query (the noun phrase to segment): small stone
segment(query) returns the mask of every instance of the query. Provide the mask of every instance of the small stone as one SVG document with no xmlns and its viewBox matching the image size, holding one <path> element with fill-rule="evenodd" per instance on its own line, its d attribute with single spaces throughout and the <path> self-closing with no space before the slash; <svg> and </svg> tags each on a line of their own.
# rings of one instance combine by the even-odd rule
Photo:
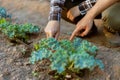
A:
<svg viewBox="0 0 120 80">
<path fill-rule="evenodd" d="M 0 80 L 5 80 L 3 78 L 3 74 L 0 74 Z"/>
<path fill-rule="evenodd" d="M 0 80 L 1 78 L 3 75 L 4 74 L 0 74 Z"/>
<path fill-rule="evenodd" d="M 10 58 L 11 59 L 7 60 L 7 64 L 9 64 L 13 62 L 15 60 Z"/>
<path fill-rule="evenodd" d="M 71 75 L 66 75 L 66 78 L 72 78 Z"/>
<path fill-rule="evenodd" d="M 16 52 L 17 51 L 16 46 L 14 49 L 13 47 L 13 52 Z"/>
<path fill-rule="evenodd" d="M 24 66 L 30 65 L 30 63 L 28 62 L 24 62 Z"/>
<path fill-rule="evenodd" d="M 106 78 L 106 80 L 110 80 L 110 76 L 111 77 L 109 74 Z"/>
<path fill-rule="evenodd" d="M 24 65 L 20 62 L 17 62 L 16 64 L 17 66 L 21 66 Z"/>
<path fill-rule="evenodd" d="M 27 78 L 25 79 L 27 80 L 31 80 L 33 79 Z"/>
</svg>

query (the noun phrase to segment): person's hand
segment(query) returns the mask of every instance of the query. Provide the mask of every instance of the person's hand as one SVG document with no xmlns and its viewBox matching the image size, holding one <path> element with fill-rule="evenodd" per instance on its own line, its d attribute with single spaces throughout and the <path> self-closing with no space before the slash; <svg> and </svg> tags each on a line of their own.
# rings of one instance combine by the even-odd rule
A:
<svg viewBox="0 0 120 80">
<path fill-rule="evenodd" d="M 85 16 L 84 18 L 77 23 L 76 28 L 73 32 L 70 38 L 70 40 L 74 40 L 72 39 L 76 36 L 80 36 L 83 37 L 87 35 L 90 31 L 92 27 L 94 18 L 92 18 L 89 16 Z"/>
<path fill-rule="evenodd" d="M 60 32 L 60 25 L 59 21 L 49 21 L 45 29 L 44 30 L 46 34 L 47 38 L 52 37 L 58 39 Z"/>
<path fill-rule="evenodd" d="M 72 21 L 78 16 L 80 15 L 80 11 L 78 6 L 76 6 L 72 8 L 67 12 L 67 18 L 68 18 Z"/>
</svg>

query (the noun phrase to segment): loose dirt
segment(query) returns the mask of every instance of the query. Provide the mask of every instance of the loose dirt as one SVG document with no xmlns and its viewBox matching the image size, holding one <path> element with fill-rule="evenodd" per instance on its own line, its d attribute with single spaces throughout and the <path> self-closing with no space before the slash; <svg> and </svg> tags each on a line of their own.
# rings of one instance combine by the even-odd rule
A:
<svg viewBox="0 0 120 80">
<path fill-rule="evenodd" d="M 14 44 L 9 42 L 1 32 L 0 34 L 0 80 L 53 80 L 51 76 L 46 73 L 47 72 L 43 70 L 39 76 L 40 77 L 36 77 L 32 75 L 32 71 L 34 70 L 36 66 L 29 63 L 29 59 L 30 51 L 28 51 L 28 53 L 27 57 L 23 56 L 24 52 L 24 49 L 29 48 L 22 44 Z M 48 21 L 49 5 L 49 0 L 0 0 L 0 6 L 4 7 L 7 9 L 8 13 L 12 15 L 12 18 L 13 22 L 18 23 L 32 23 L 40 26 L 41 28 L 41 33 L 36 37 L 37 36 L 32 36 L 30 40 L 32 43 L 28 45 L 30 46 L 34 46 L 32 45 L 41 39 L 41 38 L 46 37 L 45 32 L 44 34 L 44 29 Z M 102 29 L 101 20 L 96 20 L 96 24 L 99 30 L 100 31 L 96 34 L 95 35 L 84 38 L 96 45 L 99 49 L 97 57 L 98 58 L 102 60 L 105 66 L 104 72 L 98 69 L 96 69 L 88 75 L 87 71 L 85 75 L 86 76 L 80 77 L 84 80 L 120 80 L 120 47 L 115 48 L 108 45 L 105 37 L 102 31 Z M 74 30 L 75 26 L 63 20 L 61 22 L 61 34 L 59 38 L 60 39 L 69 39 L 70 35 L 70 33 Z M 43 67 L 43 63 L 42 65 L 38 65 L 42 68 Z M 76 80 L 74 77 L 72 80 Z"/>
</svg>

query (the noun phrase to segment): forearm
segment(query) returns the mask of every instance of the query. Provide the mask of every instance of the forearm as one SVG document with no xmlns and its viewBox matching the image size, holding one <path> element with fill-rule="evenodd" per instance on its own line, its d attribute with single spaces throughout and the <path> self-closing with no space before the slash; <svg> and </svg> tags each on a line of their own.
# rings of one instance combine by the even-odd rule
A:
<svg viewBox="0 0 120 80">
<path fill-rule="evenodd" d="M 94 18 L 103 11 L 107 8 L 109 7 L 118 1 L 119 0 L 98 0 L 96 4 L 88 11 L 86 15 L 92 17 L 90 18 Z"/>
</svg>

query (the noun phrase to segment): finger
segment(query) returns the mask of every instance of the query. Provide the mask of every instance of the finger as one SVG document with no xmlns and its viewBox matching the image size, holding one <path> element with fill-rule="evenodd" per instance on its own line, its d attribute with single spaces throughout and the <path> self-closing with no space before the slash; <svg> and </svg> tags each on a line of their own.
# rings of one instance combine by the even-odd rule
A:
<svg viewBox="0 0 120 80">
<path fill-rule="evenodd" d="M 60 32 L 58 32 L 57 34 L 56 32 L 55 39 L 58 39 Z"/>
<path fill-rule="evenodd" d="M 70 37 L 69 41 L 70 40 L 71 42 L 74 38 L 77 32 L 77 29 L 75 29 Z"/>
<path fill-rule="evenodd" d="M 47 39 L 49 37 L 49 33 L 45 32 Z"/>
<path fill-rule="evenodd" d="M 72 22 L 74 19 L 73 15 L 69 15 L 69 18 Z"/>
<path fill-rule="evenodd" d="M 73 34 L 71 35 L 69 40 L 72 41 L 74 39 L 75 35 Z"/>
<path fill-rule="evenodd" d="M 72 14 L 70 14 L 70 10 L 67 14 L 67 18 L 69 18 L 72 22 L 74 19 L 74 18 Z"/>
<path fill-rule="evenodd" d="M 89 32 L 90 30 L 90 28 L 86 28 L 85 31 L 84 31 L 79 35 L 82 37 L 86 36 Z"/>
<path fill-rule="evenodd" d="M 74 19 L 74 17 L 72 15 L 70 20 L 73 21 Z"/>
<path fill-rule="evenodd" d="M 67 14 L 67 18 L 71 17 L 70 16 L 70 11 L 68 11 Z"/>
<path fill-rule="evenodd" d="M 47 35 L 46 33 L 47 39 L 49 37 L 48 33 Z"/>
<path fill-rule="evenodd" d="M 70 38 L 70 40 L 74 40 L 73 39 L 77 34 L 78 33 L 82 31 L 83 30 L 81 26 L 78 26 L 78 23 L 77 26 L 77 27 L 73 32 Z"/>
<path fill-rule="evenodd" d="M 53 37 L 53 34 L 51 33 L 49 33 L 48 37 L 51 38 Z"/>
<path fill-rule="evenodd" d="M 47 38 L 49 38 L 54 37 L 50 34 L 46 34 Z"/>
<path fill-rule="evenodd" d="M 46 32 L 45 31 L 47 38 L 53 37 L 53 36 L 52 32 Z"/>
<path fill-rule="evenodd" d="M 44 31 L 46 35 L 47 38 L 48 36 L 48 35 L 45 29 L 44 30 Z"/>
</svg>

